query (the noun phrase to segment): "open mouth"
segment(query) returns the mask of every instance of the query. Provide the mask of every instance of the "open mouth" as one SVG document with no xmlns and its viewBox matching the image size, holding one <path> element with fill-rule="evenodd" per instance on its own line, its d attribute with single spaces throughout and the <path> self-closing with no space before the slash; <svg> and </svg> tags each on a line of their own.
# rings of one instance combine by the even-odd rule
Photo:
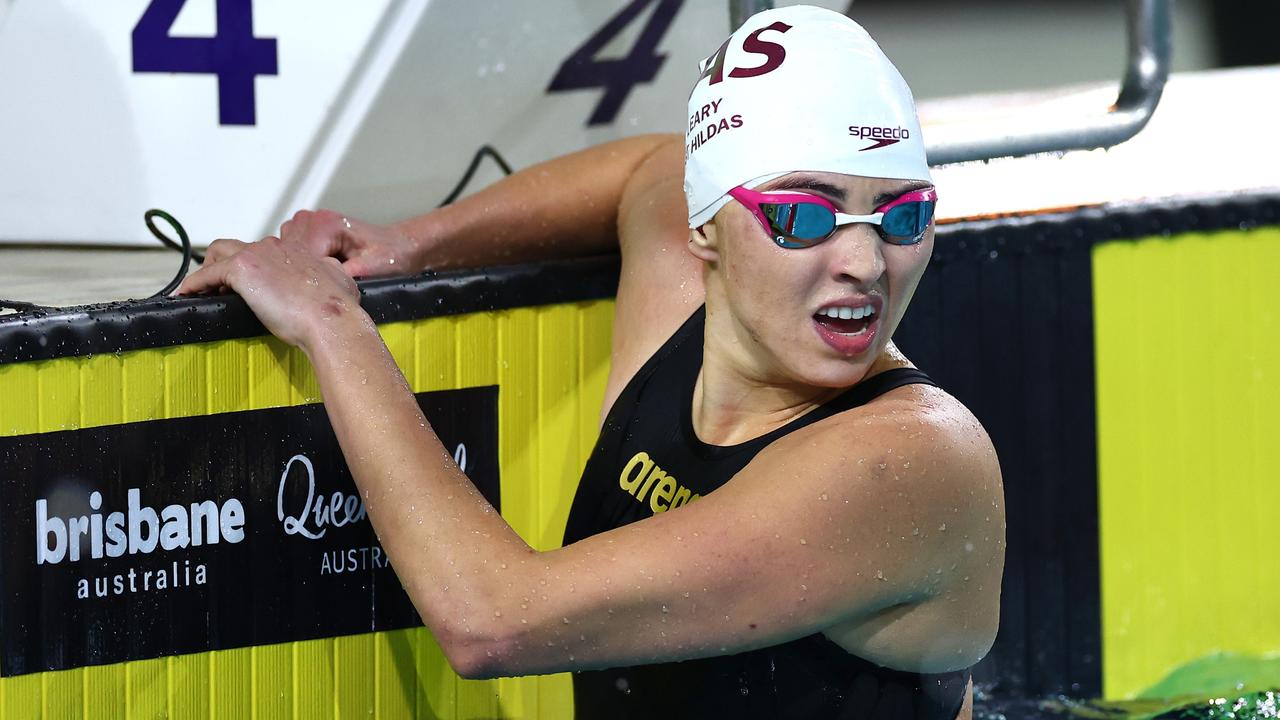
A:
<svg viewBox="0 0 1280 720">
<path fill-rule="evenodd" d="M 825 308 L 814 314 L 815 321 L 823 327 L 834 333 L 849 336 L 856 336 L 864 334 L 876 319 L 875 308 L 870 304 L 857 307 L 831 307 Z"/>
</svg>

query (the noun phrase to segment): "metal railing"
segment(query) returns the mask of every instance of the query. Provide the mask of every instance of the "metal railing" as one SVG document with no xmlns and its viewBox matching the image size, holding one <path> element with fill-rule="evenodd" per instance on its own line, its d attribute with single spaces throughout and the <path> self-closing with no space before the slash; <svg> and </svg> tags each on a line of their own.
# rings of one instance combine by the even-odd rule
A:
<svg viewBox="0 0 1280 720">
<path fill-rule="evenodd" d="M 1126 0 L 1128 35 L 1128 62 L 1118 97 L 1113 106 L 1094 115 L 1062 118 L 1058 123 L 1047 126 L 1042 122 L 1032 128 L 1016 115 L 993 120 L 989 118 L 972 128 L 948 127 L 948 140 L 940 143 L 925 143 L 929 164 L 937 165 L 1043 153 L 1113 147 L 1135 136 L 1149 121 L 1160 99 L 1169 74 L 1171 62 L 1171 0 Z M 753 13 L 772 7 L 772 0 L 730 0 L 730 14 L 734 29 Z"/>
<path fill-rule="evenodd" d="M 756 13 L 773 8 L 773 0 L 729 0 L 730 16 L 730 32 L 735 31 L 747 19 Z"/>
</svg>

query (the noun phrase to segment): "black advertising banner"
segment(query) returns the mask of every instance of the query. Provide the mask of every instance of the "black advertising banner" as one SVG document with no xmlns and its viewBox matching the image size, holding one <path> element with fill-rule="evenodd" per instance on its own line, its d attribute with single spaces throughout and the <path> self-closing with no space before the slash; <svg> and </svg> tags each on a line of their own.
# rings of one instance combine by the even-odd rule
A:
<svg viewBox="0 0 1280 720">
<path fill-rule="evenodd" d="M 177 654 L 403 628 L 422 624 L 375 537 L 322 405 L 308 405 L 0 438 L 0 674 L 5 676 Z M 418 400 L 434 430 L 487 499 L 498 507 L 497 386 L 418 394 Z"/>
</svg>

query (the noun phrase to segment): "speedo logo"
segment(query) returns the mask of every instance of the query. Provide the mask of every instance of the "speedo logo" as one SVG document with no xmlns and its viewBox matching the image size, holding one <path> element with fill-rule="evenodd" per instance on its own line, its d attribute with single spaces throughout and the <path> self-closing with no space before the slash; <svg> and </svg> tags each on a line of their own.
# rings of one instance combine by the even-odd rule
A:
<svg viewBox="0 0 1280 720">
<path fill-rule="evenodd" d="M 871 145 L 863 148 L 859 151 L 873 150 L 895 144 L 902 140 L 911 138 L 908 128 L 861 125 L 851 125 L 848 129 L 849 135 L 861 139 L 871 139 L 876 141 Z"/>
<path fill-rule="evenodd" d="M 631 495 L 639 502 L 644 503 L 647 496 L 650 507 L 654 513 L 664 512 L 697 499 L 701 496 L 693 493 L 690 489 L 679 484 L 677 480 L 660 468 L 647 453 L 642 451 L 635 454 L 624 467 L 620 475 L 620 487 Z"/>
</svg>

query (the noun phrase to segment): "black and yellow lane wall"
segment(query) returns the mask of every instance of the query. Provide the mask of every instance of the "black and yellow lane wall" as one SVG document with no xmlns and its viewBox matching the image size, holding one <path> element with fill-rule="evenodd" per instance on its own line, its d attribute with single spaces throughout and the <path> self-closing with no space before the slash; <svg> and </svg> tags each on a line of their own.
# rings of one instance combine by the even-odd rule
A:
<svg viewBox="0 0 1280 720">
<path fill-rule="evenodd" d="M 410 607 L 375 541 L 326 420 L 305 357 L 270 338 L 235 297 L 126 303 L 0 317 L 0 718 L 305 717 L 565 717 L 573 708 L 568 675 L 469 682 L 456 677 Z M 1280 271 L 1280 195 L 1261 194 L 952 224 L 940 227 L 934 258 L 896 339 L 908 355 L 974 411 L 994 437 L 1005 479 L 1009 540 L 1000 637 L 976 676 L 1011 693 L 1122 697 L 1141 692 L 1180 665 L 1218 652 L 1280 653 L 1280 534 L 1273 528 L 1280 482 L 1280 307 L 1272 289 Z M 477 485 L 527 541 L 543 550 L 559 544 L 577 476 L 593 443 L 607 371 L 617 260 L 597 258 L 366 283 L 364 300 L 434 426 Z"/>
</svg>

